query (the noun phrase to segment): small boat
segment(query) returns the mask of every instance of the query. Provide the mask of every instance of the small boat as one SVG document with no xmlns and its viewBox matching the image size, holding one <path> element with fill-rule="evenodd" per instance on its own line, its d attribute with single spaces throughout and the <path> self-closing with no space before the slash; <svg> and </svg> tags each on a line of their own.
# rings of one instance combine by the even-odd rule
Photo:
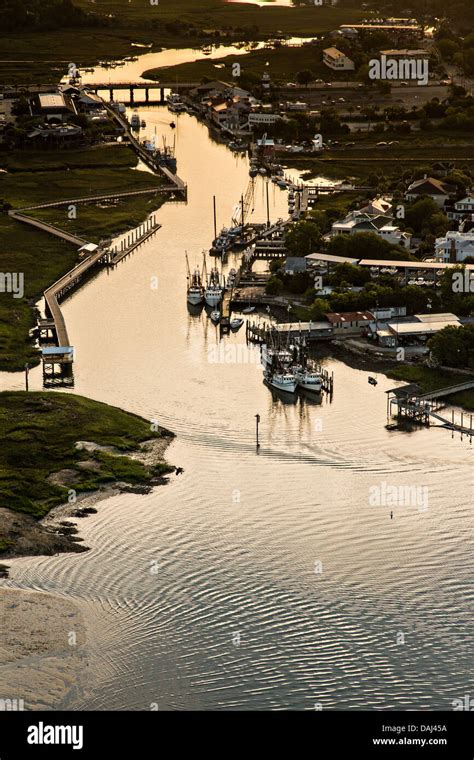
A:
<svg viewBox="0 0 474 760">
<path fill-rule="evenodd" d="M 130 124 L 133 129 L 138 129 L 140 126 L 140 119 L 137 111 L 134 111 L 132 115 L 130 120 Z"/>
<path fill-rule="evenodd" d="M 265 167 L 261 167 L 259 170 L 259 173 L 263 176 L 267 174 L 267 171 Z"/>
<path fill-rule="evenodd" d="M 290 394 L 294 394 L 297 388 L 297 381 L 295 375 L 290 372 L 284 371 L 273 372 L 267 371 L 264 372 L 264 379 L 268 385 L 276 389 Z"/>
<path fill-rule="evenodd" d="M 169 128 L 175 129 L 176 127 L 176 123 L 173 121 L 171 121 L 169 126 L 171 127 Z"/>
<path fill-rule="evenodd" d="M 213 310 L 210 314 L 210 320 L 217 324 L 219 322 L 220 318 L 220 311 L 218 310 Z"/>
<path fill-rule="evenodd" d="M 243 309 L 242 308 L 242 313 L 247 314 L 254 312 L 256 307 L 254 306 L 250 306 L 249 304 L 249 306 Z"/>
<path fill-rule="evenodd" d="M 230 325 L 231 329 L 235 331 L 239 329 L 244 324 L 244 320 L 240 318 L 235 318 L 230 321 Z"/>
<path fill-rule="evenodd" d="M 376 386 L 378 383 L 377 379 L 375 377 L 371 376 L 369 376 L 368 379 L 368 383 L 374 386 Z"/>
<path fill-rule="evenodd" d="M 249 172 L 250 177 L 256 177 L 258 174 L 258 169 L 255 167 L 250 167 Z"/>
<path fill-rule="evenodd" d="M 146 126 L 146 121 L 143 119 L 142 119 L 140 124 L 141 128 L 145 128 Z"/>
</svg>

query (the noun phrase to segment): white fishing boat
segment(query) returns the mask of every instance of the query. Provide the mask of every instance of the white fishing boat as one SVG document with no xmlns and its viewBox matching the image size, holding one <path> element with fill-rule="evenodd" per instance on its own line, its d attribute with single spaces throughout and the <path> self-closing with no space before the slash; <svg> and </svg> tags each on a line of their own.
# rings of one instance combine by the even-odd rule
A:
<svg viewBox="0 0 474 760">
<path fill-rule="evenodd" d="M 279 391 L 282 391 L 291 394 L 295 394 L 297 387 L 297 381 L 295 376 L 292 372 L 283 370 L 272 372 L 266 370 L 264 373 L 264 379 L 269 385 Z"/>
<path fill-rule="evenodd" d="M 288 349 L 280 348 L 273 348 L 263 344 L 261 347 L 261 363 L 266 369 L 276 365 L 282 366 L 291 364 L 293 357 L 292 353 Z"/>
<path fill-rule="evenodd" d="M 187 252 L 186 255 L 187 277 L 188 284 L 187 291 L 187 300 L 190 305 L 198 305 L 202 303 L 204 299 L 204 290 L 201 273 L 197 266 L 191 274 Z"/>
<path fill-rule="evenodd" d="M 218 323 L 220 319 L 220 311 L 218 310 L 213 310 L 210 314 L 210 318 L 214 323 Z"/>
<path fill-rule="evenodd" d="M 217 267 L 213 267 L 211 270 L 204 296 L 206 302 L 209 306 L 214 307 L 218 305 L 222 299 L 223 293 L 223 288 L 220 281 L 220 276 Z"/>
<path fill-rule="evenodd" d="M 322 389 L 322 379 L 318 373 L 311 370 L 300 365 L 293 365 L 292 370 L 297 380 L 297 383 L 299 387 L 307 391 L 311 391 L 316 393 L 320 393 Z"/>
</svg>

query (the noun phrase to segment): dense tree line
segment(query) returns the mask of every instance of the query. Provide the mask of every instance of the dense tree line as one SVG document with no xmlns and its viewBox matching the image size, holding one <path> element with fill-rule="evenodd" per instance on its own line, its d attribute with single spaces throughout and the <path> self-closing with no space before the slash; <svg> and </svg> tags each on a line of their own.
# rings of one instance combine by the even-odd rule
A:
<svg viewBox="0 0 474 760">
<path fill-rule="evenodd" d="M 26 3 L 22 0 L 0 0 L 0 17 L 2 21 L 2 30 L 7 33 L 25 29 L 43 31 L 71 27 L 95 25 L 102 25 L 106 23 L 106 19 L 98 15 L 88 13 L 73 4 L 72 0 L 30 0 Z"/>
</svg>

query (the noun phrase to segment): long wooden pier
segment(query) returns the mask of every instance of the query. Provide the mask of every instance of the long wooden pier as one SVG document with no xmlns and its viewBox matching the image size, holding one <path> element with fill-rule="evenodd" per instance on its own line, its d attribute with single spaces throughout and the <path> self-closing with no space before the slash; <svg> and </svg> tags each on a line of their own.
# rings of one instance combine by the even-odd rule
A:
<svg viewBox="0 0 474 760">
<path fill-rule="evenodd" d="M 85 244 L 87 241 L 79 237 L 57 227 L 53 225 L 23 214 L 15 210 L 9 210 L 8 215 L 17 221 L 28 224 L 58 237 L 79 247 Z"/>
</svg>

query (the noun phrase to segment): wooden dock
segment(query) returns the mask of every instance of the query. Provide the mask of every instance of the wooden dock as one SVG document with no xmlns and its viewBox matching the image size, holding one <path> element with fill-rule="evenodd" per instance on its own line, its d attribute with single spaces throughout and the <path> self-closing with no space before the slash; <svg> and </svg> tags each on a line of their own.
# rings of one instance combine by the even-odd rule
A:
<svg viewBox="0 0 474 760">
<path fill-rule="evenodd" d="M 438 400 L 474 387 L 474 380 L 463 383 L 439 389 L 428 393 L 422 394 L 418 385 L 411 384 L 387 390 L 387 416 L 392 415 L 392 408 L 396 407 L 396 416 L 407 419 L 414 423 L 429 426 L 433 419 L 443 427 L 470 437 L 474 435 L 473 414 L 468 415 L 461 411 L 457 417 L 453 408 L 451 412 L 451 420 L 439 411 L 444 408 L 443 402 Z M 469 425 L 465 424 L 465 419 L 469 421 Z"/>
</svg>

